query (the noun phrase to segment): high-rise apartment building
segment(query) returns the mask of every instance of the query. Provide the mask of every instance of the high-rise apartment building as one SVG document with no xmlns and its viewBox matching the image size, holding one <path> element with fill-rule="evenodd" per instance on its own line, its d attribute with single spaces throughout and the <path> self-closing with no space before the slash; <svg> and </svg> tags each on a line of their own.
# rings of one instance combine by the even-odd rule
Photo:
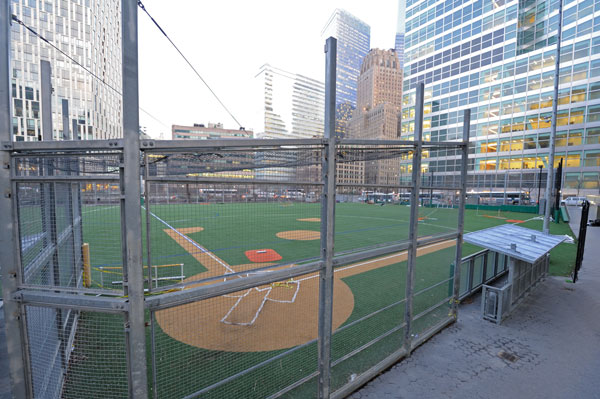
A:
<svg viewBox="0 0 600 399">
<path fill-rule="evenodd" d="M 372 49 L 363 60 L 358 80 L 357 97 L 357 107 L 349 123 L 348 138 L 393 140 L 398 138 L 398 119 L 400 114 L 402 95 L 402 72 L 395 50 L 388 50 Z M 399 180 L 400 163 L 397 158 L 372 161 L 366 161 L 364 165 L 364 182 L 368 184 L 380 184 L 384 185 L 397 184 Z"/>
<path fill-rule="evenodd" d="M 255 78 L 257 83 L 255 92 L 260 96 L 256 102 L 260 106 L 255 115 L 254 130 L 258 138 L 303 138 L 322 137 L 324 126 L 324 83 L 302 75 L 291 73 L 265 63 Z"/>
<path fill-rule="evenodd" d="M 356 97 L 357 81 L 362 61 L 370 49 L 370 26 L 343 9 L 336 9 L 322 31 L 323 38 L 333 37 L 337 39 L 336 107 L 336 137 L 344 137 L 347 132 L 347 125 L 356 106 Z"/>
<path fill-rule="evenodd" d="M 120 2 L 113 0 L 47 0 L 37 2 L 28 0 L 12 0 L 12 13 L 23 22 L 87 68 L 103 81 L 97 79 L 20 25 L 13 22 L 11 33 L 11 51 L 13 112 L 13 136 L 15 141 L 39 140 L 42 134 L 41 110 L 41 84 L 40 63 L 43 59 L 51 64 L 51 83 L 53 90 L 51 97 L 53 139 L 101 139 L 122 137 L 121 109 L 122 105 L 121 92 L 121 21 Z M 68 115 L 63 115 L 63 111 L 68 109 Z M 63 128 L 63 121 L 68 123 Z"/>
<path fill-rule="evenodd" d="M 537 186 L 541 172 L 564 160 L 563 195 L 598 193 L 600 162 L 600 18 L 595 17 L 600 10 L 600 5 L 587 1 L 564 2 L 563 33 L 560 54 L 560 82 L 558 99 L 553 97 L 558 17 L 558 2 L 538 0 L 491 0 L 427 1 L 407 0 L 406 17 L 406 39 L 402 134 L 411 137 L 414 129 L 415 86 L 420 82 L 425 82 L 425 138 L 433 141 L 454 140 L 461 136 L 462 109 L 471 108 L 471 145 L 469 159 L 469 188 L 480 191 L 507 190 L 531 191 L 534 201 L 537 196 Z M 448 150 L 431 151 L 429 159 L 424 160 L 424 172 L 434 172 L 436 182 L 452 183 L 458 177 L 460 165 L 459 153 Z M 554 165 L 548 165 L 551 116 L 553 101 L 558 101 L 556 160 Z"/>
<path fill-rule="evenodd" d="M 395 39 L 395 47 L 396 53 L 400 62 L 401 67 L 403 66 L 404 62 L 405 33 L 405 12 L 406 0 L 398 0 L 398 12 L 397 29 Z"/>
</svg>

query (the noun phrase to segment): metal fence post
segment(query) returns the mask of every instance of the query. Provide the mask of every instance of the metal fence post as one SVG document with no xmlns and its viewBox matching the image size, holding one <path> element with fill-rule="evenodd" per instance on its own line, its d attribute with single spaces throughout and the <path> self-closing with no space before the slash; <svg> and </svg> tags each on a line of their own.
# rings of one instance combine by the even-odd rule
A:
<svg viewBox="0 0 600 399">
<path fill-rule="evenodd" d="M 415 270 L 417 251 L 418 227 L 418 218 L 421 176 L 422 135 L 423 131 L 424 99 L 424 84 L 420 83 L 417 87 L 416 94 L 414 143 L 412 169 L 412 189 L 410 199 L 410 207 L 409 242 L 407 262 L 406 289 L 406 297 L 405 320 L 406 324 L 404 345 L 408 354 L 412 351 L 412 333 L 413 301 Z"/>
<path fill-rule="evenodd" d="M 27 377 L 24 347 L 22 312 L 21 306 L 11 298 L 13 293 L 17 290 L 20 276 L 20 270 L 17 258 L 17 243 L 15 217 L 13 197 L 16 193 L 12 193 L 11 182 L 10 144 L 12 140 L 12 127 L 10 67 L 10 40 L 11 9 L 9 0 L 1 0 L 0 6 L 0 140 L 3 145 L 0 149 L 0 210 L 0 267 L 2 276 L 3 304 L 5 321 L 6 343 L 8 356 L 7 360 L 12 388 L 13 398 L 27 398 Z"/>
<path fill-rule="evenodd" d="M 326 57 L 325 136 L 327 143 L 323 154 L 322 167 L 323 190 L 321 208 L 321 255 L 323 262 L 320 273 L 319 296 L 318 360 L 319 374 L 318 398 L 329 398 L 330 394 L 331 366 L 331 346 L 333 302 L 333 265 L 334 243 L 335 193 L 335 121 L 337 41 L 334 37 L 327 38 L 325 49 Z"/>
<path fill-rule="evenodd" d="M 138 70 L 138 41 L 137 2 L 133 0 L 122 0 L 122 46 L 123 100 L 124 170 L 122 176 L 122 182 L 124 198 L 121 223 L 123 231 L 124 265 L 124 293 L 129 299 L 130 309 L 126 316 L 128 357 L 128 371 L 130 398 L 148 398 L 146 355 L 146 345 L 144 311 L 144 282 L 143 271 L 141 214 L 140 201 L 141 193 L 140 170 L 139 115 Z"/>
<path fill-rule="evenodd" d="M 455 265 L 457 265 L 454 269 L 454 293 L 452 303 L 451 315 L 455 318 L 457 317 L 457 310 L 459 301 L 461 261 L 462 259 L 462 245 L 464 225 L 464 215 L 467 181 L 468 149 L 470 129 L 470 121 L 471 109 L 464 110 L 463 125 L 463 142 L 461 162 L 460 188 L 458 214 L 458 230 L 456 242 L 456 246 Z M 482 282 L 484 282 L 486 276 L 487 254 L 484 257 L 484 266 L 482 272 Z"/>
<path fill-rule="evenodd" d="M 40 92 L 41 98 L 41 108 L 42 130 L 42 141 L 49 141 L 53 140 L 52 117 L 51 96 L 52 92 L 51 77 L 51 65 L 49 61 L 42 60 L 40 63 L 41 88 Z"/>
</svg>

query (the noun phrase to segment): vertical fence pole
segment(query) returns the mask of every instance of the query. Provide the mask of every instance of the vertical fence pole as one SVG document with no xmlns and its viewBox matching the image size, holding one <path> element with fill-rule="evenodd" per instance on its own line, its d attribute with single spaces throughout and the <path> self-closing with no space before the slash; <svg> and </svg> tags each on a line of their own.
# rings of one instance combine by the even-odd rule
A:
<svg viewBox="0 0 600 399">
<path fill-rule="evenodd" d="M 545 206 L 543 224 L 543 234 L 549 234 L 549 220 L 552 206 L 551 199 L 555 187 L 554 176 L 554 164 L 556 143 L 555 142 L 556 137 L 557 119 L 558 95 L 559 90 L 560 52 L 562 29 L 563 0 L 559 0 L 558 24 L 557 31 L 556 53 L 555 64 L 553 103 L 551 124 L 550 141 L 548 163 L 548 170 L 545 194 Z"/>
<path fill-rule="evenodd" d="M 323 265 L 320 272 L 319 315 L 318 343 L 319 379 L 318 394 L 319 398 L 329 398 L 330 394 L 331 366 L 331 347 L 333 300 L 333 265 L 334 243 L 335 193 L 335 121 L 337 42 L 335 38 L 331 37 L 326 40 L 325 51 L 326 55 L 325 104 L 325 138 L 327 142 L 323 155 L 322 168 L 323 189 L 321 207 L 321 254 Z"/>
<path fill-rule="evenodd" d="M 144 304 L 144 284 L 142 254 L 142 237 L 140 199 L 141 195 L 140 168 L 139 120 L 138 75 L 138 42 L 137 3 L 133 0 L 122 0 L 122 47 L 123 99 L 124 169 L 122 177 L 124 192 L 124 218 L 121 222 L 124 229 L 124 248 L 125 252 L 124 275 L 124 293 L 128 296 L 130 307 L 127 316 L 128 371 L 130 398 L 148 398 Z"/>
<path fill-rule="evenodd" d="M 40 64 L 41 88 L 40 92 L 41 98 L 41 108 L 42 130 L 42 141 L 49 141 L 53 140 L 52 118 L 51 95 L 52 88 L 51 83 L 51 65 L 49 61 L 42 60 Z"/>
<path fill-rule="evenodd" d="M 146 223 L 146 251 L 148 271 L 148 276 L 147 280 L 148 290 L 150 293 L 153 289 L 152 269 L 151 254 L 151 237 L 150 206 L 149 201 L 150 197 L 149 192 L 149 164 L 148 153 L 144 151 L 144 191 L 143 193 Z M 156 284 L 158 289 L 158 279 L 156 279 Z"/>
<path fill-rule="evenodd" d="M 408 354 L 412 351 L 412 329 L 413 307 L 413 301 L 415 270 L 417 251 L 419 196 L 420 192 L 421 174 L 422 138 L 423 128 L 424 96 L 424 84 L 420 83 L 417 87 L 416 94 L 414 143 L 412 168 L 412 189 L 410 199 L 409 245 L 408 249 L 406 283 L 406 297 L 405 320 L 406 324 L 404 345 Z"/>
<path fill-rule="evenodd" d="M 458 229 L 456 243 L 456 249 L 454 273 L 454 293 L 452 302 L 451 315 L 456 319 L 460 292 L 460 276 L 462 257 L 462 245 L 464 226 L 464 215 L 467 181 L 468 150 L 470 129 L 470 123 L 471 109 L 464 110 L 463 125 L 463 130 L 461 166 L 458 212 Z M 482 281 L 485 281 L 487 254 L 484 257 L 484 266 L 482 272 Z"/>
<path fill-rule="evenodd" d="M 11 173 L 10 144 L 12 140 L 12 121 L 10 81 L 10 40 L 11 9 L 9 0 L 1 0 L 0 6 L 0 141 L 4 145 L 0 149 L 0 211 L 0 266 L 2 277 L 4 322 L 5 322 L 6 344 L 8 356 L 7 360 L 13 397 L 18 398 L 25 398 L 27 394 L 26 361 L 25 357 L 21 306 L 11 298 L 13 294 L 17 289 L 20 275 L 19 264 L 17 260 L 17 245 L 15 213 L 13 197 L 16 193 L 12 192 L 11 181 Z"/>
<path fill-rule="evenodd" d="M 62 136 L 63 140 L 68 140 L 70 139 L 69 128 L 69 103 L 67 99 L 62 99 Z"/>
</svg>

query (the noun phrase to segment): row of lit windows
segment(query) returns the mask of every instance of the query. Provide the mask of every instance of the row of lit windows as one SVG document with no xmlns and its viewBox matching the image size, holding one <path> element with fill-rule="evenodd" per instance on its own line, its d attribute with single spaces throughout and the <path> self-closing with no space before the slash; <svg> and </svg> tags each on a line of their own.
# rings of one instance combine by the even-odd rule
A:
<svg viewBox="0 0 600 399">
<path fill-rule="evenodd" d="M 518 152 L 525 150 L 532 150 L 549 148 L 550 142 L 550 133 L 544 134 L 513 137 L 505 139 L 481 140 L 471 143 L 473 147 L 469 152 L 478 154 L 483 153 L 491 153 L 511 151 Z M 557 132 L 555 143 L 556 147 L 578 146 L 584 144 L 583 129 L 576 130 L 571 130 L 567 135 L 567 131 Z M 598 144 L 600 137 L 600 128 L 595 128 L 588 134 L 589 144 Z"/>
<path fill-rule="evenodd" d="M 570 172 L 565 174 L 563 189 L 592 189 L 596 189 L 600 188 L 600 174 L 595 172 L 585 172 L 581 173 L 577 172 Z"/>
<path fill-rule="evenodd" d="M 508 115 L 552 107 L 553 103 L 553 91 L 509 100 L 471 108 L 472 120 L 480 120 Z M 574 86 L 559 90 L 558 104 L 563 105 L 590 100 L 600 99 L 600 82 L 589 84 L 589 91 L 587 85 Z M 512 125 L 518 125 L 526 122 L 527 126 L 515 126 L 508 131 L 543 129 L 549 126 L 551 114 L 549 113 L 533 114 L 522 117 L 516 117 L 512 119 Z M 434 128 L 458 123 L 462 121 L 458 116 L 463 114 L 456 111 L 424 118 L 424 128 Z M 455 108 L 464 104 L 460 102 L 461 95 L 443 99 L 425 104 L 424 109 L 424 115 Z M 559 126 L 579 123 L 583 123 L 585 114 L 585 107 L 559 110 L 557 122 Z M 502 132 L 506 132 L 504 126 L 511 125 L 511 119 L 503 119 L 501 122 L 491 122 L 489 126 L 496 126 L 496 134 L 499 123 L 502 128 Z M 591 106 L 588 110 L 588 122 L 597 121 L 597 107 Z M 414 106 L 403 110 L 402 119 L 414 118 Z M 413 122 L 403 122 L 403 126 L 415 125 Z M 482 96 L 489 96 L 489 91 L 482 91 Z M 471 103 L 477 101 L 477 97 L 471 97 Z M 405 132 L 413 131 L 409 129 Z"/>
<path fill-rule="evenodd" d="M 535 169 L 540 167 L 544 168 L 548 168 L 548 155 L 543 155 L 539 156 L 525 156 L 489 158 L 475 159 L 475 170 L 500 170 L 523 169 Z M 581 152 L 568 152 L 570 153 L 559 152 L 555 153 L 554 168 L 558 167 L 562 158 L 564 167 L 570 168 L 575 167 L 595 167 L 600 166 L 600 151 L 594 152 L 587 152 L 583 154 L 583 160 Z M 444 161 L 435 161 L 429 163 L 431 169 L 433 163 L 436 162 L 439 164 Z"/>
</svg>

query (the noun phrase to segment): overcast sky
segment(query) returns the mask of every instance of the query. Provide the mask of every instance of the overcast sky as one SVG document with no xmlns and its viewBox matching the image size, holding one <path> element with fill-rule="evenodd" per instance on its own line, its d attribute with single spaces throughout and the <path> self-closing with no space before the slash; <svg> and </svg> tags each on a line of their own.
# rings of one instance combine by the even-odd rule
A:
<svg viewBox="0 0 600 399">
<path fill-rule="evenodd" d="M 144 5 L 243 126 L 252 129 L 250 97 L 252 99 L 253 80 L 261 65 L 268 63 L 276 67 L 324 81 L 324 41 L 320 32 L 335 8 L 343 8 L 371 26 L 371 48 L 393 48 L 397 21 L 397 0 L 254 0 L 222 0 L 218 1 L 196 0 L 144 0 Z M 223 109 L 189 67 L 145 14 L 139 11 L 139 46 L 140 106 L 163 124 L 140 112 L 140 124 L 148 128 L 148 134 L 157 139 L 162 131 L 165 139 L 170 139 L 171 124 L 190 125 L 194 123 L 222 122 L 226 128 L 238 128 L 237 124 Z"/>
</svg>

